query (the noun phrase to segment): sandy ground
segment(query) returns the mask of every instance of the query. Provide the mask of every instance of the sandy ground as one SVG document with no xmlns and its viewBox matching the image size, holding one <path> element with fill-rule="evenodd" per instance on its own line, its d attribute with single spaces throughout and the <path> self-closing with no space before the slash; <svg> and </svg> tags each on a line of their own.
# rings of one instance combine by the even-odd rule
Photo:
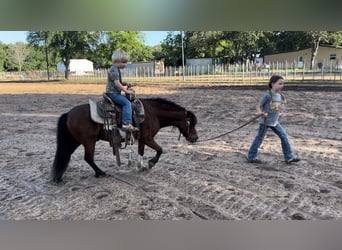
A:
<svg viewBox="0 0 342 250">
<path fill-rule="evenodd" d="M 162 129 L 156 137 L 165 152 L 156 166 L 150 171 L 141 173 L 128 166 L 128 156 L 132 152 L 134 159 L 138 156 L 136 144 L 121 151 L 123 166 L 117 167 L 108 142 L 97 142 L 95 161 L 109 176 L 95 179 L 93 171 L 83 159 L 83 148 L 79 147 L 73 155 L 61 186 L 50 183 L 50 172 L 56 147 L 56 123 L 59 116 L 74 106 L 100 97 L 105 86 L 96 84 L 22 83 L 0 83 L 0 219 L 20 219 L 107 220 L 144 220 L 148 219 L 181 220 L 209 219 L 213 220 L 268 219 L 302 219 L 313 220 L 342 218 L 342 106 L 341 87 L 329 91 L 320 91 L 309 87 L 284 89 L 288 103 L 280 121 L 288 133 L 293 149 L 303 160 L 297 164 L 288 165 L 284 163 L 279 139 L 270 131 L 260 150 L 260 158 L 267 163 L 259 165 L 247 163 L 245 156 L 250 144 L 256 133 L 257 123 L 253 123 L 233 133 L 215 140 L 188 144 L 183 137 L 178 141 L 178 131 L 168 128 Z M 198 119 L 197 130 L 201 140 L 219 135 L 239 126 L 255 115 L 255 106 L 265 89 L 259 88 L 208 87 L 186 88 L 166 86 L 139 86 L 135 87 L 139 97 L 159 96 L 167 98 L 195 112 Z M 148 147 L 145 151 L 145 161 L 155 153 Z"/>
</svg>

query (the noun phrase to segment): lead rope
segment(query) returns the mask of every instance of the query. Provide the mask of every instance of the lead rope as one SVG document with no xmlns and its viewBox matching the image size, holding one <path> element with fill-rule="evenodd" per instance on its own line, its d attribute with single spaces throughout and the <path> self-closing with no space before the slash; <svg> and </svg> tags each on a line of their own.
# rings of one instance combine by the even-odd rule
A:
<svg viewBox="0 0 342 250">
<path fill-rule="evenodd" d="M 262 114 L 258 114 L 258 115 L 254 117 L 245 123 L 238 127 L 227 132 L 214 137 L 202 140 L 198 140 L 197 142 L 203 142 L 217 139 L 231 133 L 236 131 L 246 126 L 251 123 L 257 119 L 262 116 Z"/>
</svg>

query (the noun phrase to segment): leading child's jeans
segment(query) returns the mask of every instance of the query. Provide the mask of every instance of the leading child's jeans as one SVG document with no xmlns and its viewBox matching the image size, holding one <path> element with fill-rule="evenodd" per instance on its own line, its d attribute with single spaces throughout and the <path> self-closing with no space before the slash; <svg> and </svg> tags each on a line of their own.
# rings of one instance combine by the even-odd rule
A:
<svg viewBox="0 0 342 250">
<path fill-rule="evenodd" d="M 107 95 L 111 98 L 113 102 L 121 106 L 122 108 L 122 121 L 123 125 L 133 124 L 132 123 L 132 109 L 130 101 L 124 96 L 120 94 L 111 93 L 107 93 Z"/>
<path fill-rule="evenodd" d="M 281 141 L 281 144 L 284 157 L 285 161 L 289 160 L 293 158 L 294 158 L 288 139 L 288 135 L 287 134 L 280 124 L 279 123 L 275 126 L 267 126 L 263 124 L 259 124 L 259 129 L 257 135 L 251 145 L 247 155 L 248 159 L 251 160 L 257 159 L 258 150 L 263 141 L 264 138 L 269 127 L 273 130 L 275 134 L 277 134 Z"/>
</svg>

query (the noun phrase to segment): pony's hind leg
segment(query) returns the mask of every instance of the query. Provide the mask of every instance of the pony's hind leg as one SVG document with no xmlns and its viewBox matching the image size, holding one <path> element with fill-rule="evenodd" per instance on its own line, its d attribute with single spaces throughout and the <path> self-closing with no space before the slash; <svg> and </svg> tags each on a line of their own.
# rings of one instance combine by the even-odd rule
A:
<svg viewBox="0 0 342 250">
<path fill-rule="evenodd" d="M 79 145 L 75 144 L 71 145 L 71 144 L 67 147 L 68 149 L 68 151 L 64 150 L 63 152 L 62 150 L 58 148 L 56 152 L 55 158 L 53 163 L 52 172 L 52 181 L 56 183 L 57 184 L 62 182 L 62 177 L 67 168 L 69 162 L 71 157 L 71 155 L 74 151 Z"/>
<path fill-rule="evenodd" d="M 103 171 L 95 164 L 94 159 L 95 143 L 93 143 L 84 146 L 85 150 L 84 160 L 92 167 L 95 172 L 95 177 L 107 176 L 105 175 L 107 174 Z"/>
</svg>

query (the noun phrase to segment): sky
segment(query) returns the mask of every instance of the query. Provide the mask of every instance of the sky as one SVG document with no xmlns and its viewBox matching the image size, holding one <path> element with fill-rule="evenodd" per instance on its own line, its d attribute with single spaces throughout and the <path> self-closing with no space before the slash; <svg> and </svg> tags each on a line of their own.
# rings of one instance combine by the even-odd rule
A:
<svg viewBox="0 0 342 250">
<path fill-rule="evenodd" d="M 0 41 L 3 43 L 8 44 L 18 42 L 25 42 L 26 44 L 26 39 L 27 31 L 0 31 Z M 159 44 L 165 39 L 167 35 L 167 31 L 143 31 L 145 34 L 145 38 L 146 40 L 145 44 L 149 46 L 153 46 Z"/>
</svg>

